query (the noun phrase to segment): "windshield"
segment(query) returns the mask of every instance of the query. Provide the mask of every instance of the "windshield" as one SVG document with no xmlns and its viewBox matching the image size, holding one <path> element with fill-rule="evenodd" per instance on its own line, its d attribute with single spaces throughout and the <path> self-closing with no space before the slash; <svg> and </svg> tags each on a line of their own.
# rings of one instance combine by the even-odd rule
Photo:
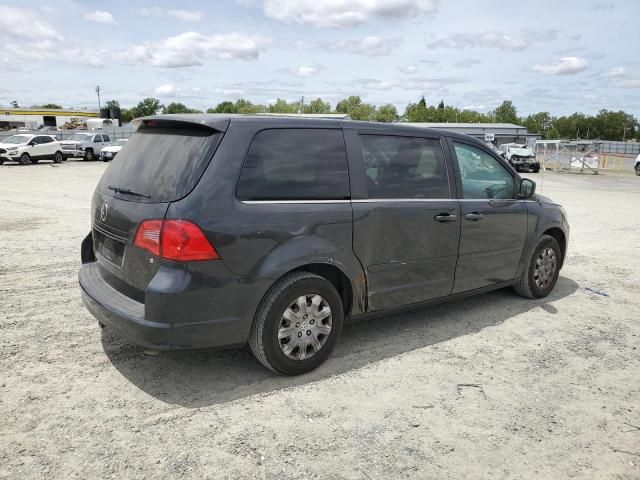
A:
<svg viewBox="0 0 640 480">
<path fill-rule="evenodd" d="M 2 143 L 15 144 L 19 144 L 26 143 L 31 137 L 31 135 L 14 135 L 2 140 Z"/>
<path fill-rule="evenodd" d="M 130 190 L 142 194 L 135 201 L 156 202 L 167 202 L 182 198 L 192 190 L 206 168 L 222 135 L 214 130 L 196 127 L 190 128 L 163 128 L 142 126 L 123 146 L 104 174 L 99 185 L 99 191 L 112 195 L 116 191 Z"/>
<path fill-rule="evenodd" d="M 69 140 L 76 141 L 84 141 L 91 137 L 91 134 L 87 134 L 77 133 L 75 134 L 73 134 L 69 139 Z"/>
</svg>

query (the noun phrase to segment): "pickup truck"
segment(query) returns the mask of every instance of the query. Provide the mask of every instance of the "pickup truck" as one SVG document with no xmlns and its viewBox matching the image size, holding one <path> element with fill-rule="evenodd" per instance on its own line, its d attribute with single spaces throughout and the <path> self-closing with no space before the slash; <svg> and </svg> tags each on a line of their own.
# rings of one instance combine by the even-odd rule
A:
<svg viewBox="0 0 640 480">
<path fill-rule="evenodd" d="M 94 160 L 98 158 L 103 148 L 111 145 L 111 139 L 108 134 L 100 133 L 76 133 L 68 139 L 61 141 L 64 158 L 75 157 L 83 158 L 85 160 Z"/>
</svg>

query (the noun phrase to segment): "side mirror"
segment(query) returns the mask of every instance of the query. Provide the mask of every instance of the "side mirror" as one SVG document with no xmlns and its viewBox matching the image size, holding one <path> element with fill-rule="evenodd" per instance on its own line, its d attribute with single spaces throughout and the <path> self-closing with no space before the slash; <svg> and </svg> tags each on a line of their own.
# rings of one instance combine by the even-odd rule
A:
<svg viewBox="0 0 640 480">
<path fill-rule="evenodd" d="M 534 181 L 527 178 L 520 179 L 519 190 L 519 199 L 528 199 L 532 197 L 535 193 L 536 189 L 536 184 Z"/>
<path fill-rule="evenodd" d="M 35 145 L 35 142 L 34 141 L 30 141 L 28 144 L 28 146 L 32 146 L 31 147 Z"/>
</svg>

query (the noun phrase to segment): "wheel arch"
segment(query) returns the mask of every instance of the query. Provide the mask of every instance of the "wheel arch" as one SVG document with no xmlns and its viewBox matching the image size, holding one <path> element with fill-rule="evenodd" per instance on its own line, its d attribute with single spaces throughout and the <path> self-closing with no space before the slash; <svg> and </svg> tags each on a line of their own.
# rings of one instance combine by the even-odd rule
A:
<svg viewBox="0 0 640 480">
<path fill-rule="evenodd" d="M 561 256 L 560 268 L 563 265 L 565 257 L 567 245 L 566 244 L 566 236 L 562 229 L 558 227 L 553 227 L 546 229 L 543 233 L 543 235 L 548 235 L 552 237 L 557 241 L 561 251 Z"/>
<path fill-rule="evenodd" d="M 326 263 L 308 263 L 310 264 L 302 265 L 289 271 L 285 275 L 298 271 L 302 271 L 314 274 L 323 278 L 333 285 L 341 296 L 343 302 L 344 312 L 347 317 L 351 314 L 353 307 L 353 287 L 349 278 L 343 270 L 334 264 Z"/>
</svg>

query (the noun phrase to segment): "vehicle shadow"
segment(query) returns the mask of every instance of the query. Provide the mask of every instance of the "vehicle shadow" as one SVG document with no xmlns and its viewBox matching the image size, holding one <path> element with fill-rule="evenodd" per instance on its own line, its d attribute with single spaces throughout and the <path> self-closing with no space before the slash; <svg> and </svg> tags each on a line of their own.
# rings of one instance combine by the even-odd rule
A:
<svg viewBox="0 0 640 480">
<path fill-rule="evenodd" d="M 579 285 L 571 279 L 561 276 L 552 294 L 543 300 L 528 300 L 516 296 L 511 289 L 504 289 L 449 303 L 348 323 L 330 359 L 315 371 L 299 377 L 284 377 L 276 375 L 259 364 L 248 349 L 216 351 L 208 350 L 163 352 L 157 356 L 144 356 L 141 348 L 131 345 L 107 330 L 103 330 L 102 340 L 104 351 L 116 369 L 137 387 L 161 401 L 190 408 L 197 408 L 232 401 L 245 397 L 309 383 L 359 368 L 384 359 L 461 336 L 475 333 L 485 328 L 500 324 L 519 314 L 541 306 L 540 323 L 558 310 L 548 303 L 573 294 Z"/>
</svg>

